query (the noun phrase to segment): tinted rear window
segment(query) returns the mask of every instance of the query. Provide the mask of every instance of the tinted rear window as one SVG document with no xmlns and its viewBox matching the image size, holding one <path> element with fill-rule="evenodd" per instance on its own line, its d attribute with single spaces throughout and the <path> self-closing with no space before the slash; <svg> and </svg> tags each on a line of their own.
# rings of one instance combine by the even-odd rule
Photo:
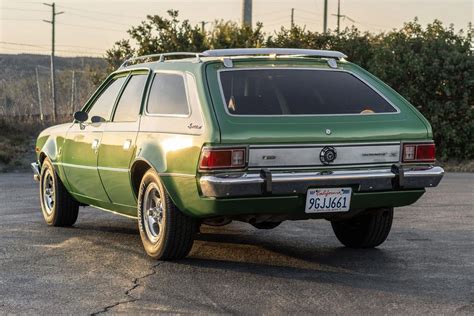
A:
<svg viewBox="0 0 474 316">
<path fill-rule="evenodd" d="M 229 113 L 236 115 L 309 115 L 332 114 L 360 114 L 397 112 L 397 110 L 375 91 L 352 74 L 345 72 L 337 71 L 296 69 L 256 69 L 252 70 L 236 70 L 219 72 L 226 105 Z"/>
</svg>

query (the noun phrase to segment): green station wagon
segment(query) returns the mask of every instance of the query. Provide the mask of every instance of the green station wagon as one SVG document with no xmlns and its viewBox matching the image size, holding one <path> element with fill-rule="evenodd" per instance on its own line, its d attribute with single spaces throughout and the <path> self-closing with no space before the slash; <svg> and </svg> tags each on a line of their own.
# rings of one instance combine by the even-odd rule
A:
<svg viewBox="0 0 474 316">
<path fill-rule="evenodd" d="M 331 222 L 336 237 L 347 247 L 361 248 L 376 247 L 385 241 L 391 228 L 394 208 L 412 204 L 424 194 L 425 188 L 437 186 L 443 176 L 444 170 L 435 164 L 435 151 L 430 124 L 410 103 L 384 83 L 360 67 L 347 61 L 345 54 L 334 51 L 262 48 L 211 50 L 200 53 L 172 53 L 143 56 L 128 60 L 107 78 L 81 110 L 75 113 L 73 122 L 48 128 L 39 135 L 36 146 L 37 160 L 32 166 L 39 184 L 42 213 L 47 223 L 54 226 L 72 226 L 77 219 L 79 207 L 88 205 L 138 220 L 139 231 L 145 250 L 151 257 L 162 260 L 183 258 L 188 254 L 201 224 L 224 225 L 234 220 L 247 222 L 259 229 L 273 229 L 286 220 L 325 219 Z"/>
</svg>

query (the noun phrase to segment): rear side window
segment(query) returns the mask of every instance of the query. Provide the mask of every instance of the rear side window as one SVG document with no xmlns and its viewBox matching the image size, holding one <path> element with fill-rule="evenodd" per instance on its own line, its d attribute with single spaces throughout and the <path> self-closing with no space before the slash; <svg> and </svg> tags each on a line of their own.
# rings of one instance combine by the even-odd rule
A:
<svg viewBox="0 0 474 316">
<path fill-rule="evenodd" d="M 153 80 L 148 101 L 147 110 L 149 114 L 168 115 L 172 115 L 185 116 L 189 115 L 189 108 L 183 75 L 178 74 L 160 73 L 156 73 Z"/>
<path fill-rule="evenodd" d="M 144 90 L 145 85 L 147 77 L 144 73 L 143 75 L 132 75 L 125 88 L 118 102 L 113 121 L 116 122 L 135 122 L 138 118 Z"/>
<path fill-rule="evenodd" d="M 304 115 L 385 113 L 398 112 L 395 108 L 379 94 L 355 76 L 347 72 L 303 69 L 259 69 L 257 70 L 237 70 L 220 72 L 220 78 L 226 106 L 230 114 L 239 115 Z"/>
<path fill-rule="evenodd" d="M 127 77 L 120 77 L 110 83 L 95 101 L 91 108 L 88 110 L 89 121 L 93 116 L 97 116 L 101 117 L 107 121 L 110 119 L 111 113 L 119 92 L 126 78 Z"/>
</svg>

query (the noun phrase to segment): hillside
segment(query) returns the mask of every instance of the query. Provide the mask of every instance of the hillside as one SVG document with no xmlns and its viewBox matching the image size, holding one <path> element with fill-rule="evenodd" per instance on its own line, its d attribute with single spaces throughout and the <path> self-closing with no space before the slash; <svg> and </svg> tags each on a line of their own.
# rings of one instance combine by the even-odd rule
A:
<svg viewBox="0 0 474 316">
<path fill-rule="evenodd" d="M 14 117 L 26 118 L 39 116 L 41 103 L 44 116 L 49 116 L 52 112 L 50 70 L 50 56 L 44 55 L 18 54 L 19 55 L 0 54 L 0 118 L 7 119 Z M 99 79 L 105 74 L 106 62 L 102 58 L 80 57 L 57 57 L 55 60 L 57 84 L 57 98 L 58 112 L 63 115 L 70 115 L 76 109 L 80 108 L 97 86 Z M 35 77 L 38 72 L 38 78 Z"/>
</svg>

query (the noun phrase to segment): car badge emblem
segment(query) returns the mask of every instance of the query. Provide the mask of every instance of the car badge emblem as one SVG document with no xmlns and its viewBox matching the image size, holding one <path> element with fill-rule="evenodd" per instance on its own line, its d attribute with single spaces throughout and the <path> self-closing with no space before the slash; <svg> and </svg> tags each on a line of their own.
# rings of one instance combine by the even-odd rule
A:
<svg viewBox="0 0 474 316">
<path fill-rule="evenodd" d="M 320 153 L 320 160 L 324 165 L 328 165 L 334 161 L 337 157 L 337 153 L 334 147 L 331 147 L 327 146 L 323 148 Z"/>
<path fill-rule="evenodd" d="M 326 129 L 325 131 L 326 135 L 331 135 L 331 133 L 332 133 L 330 129 Z"/>
</svg>

